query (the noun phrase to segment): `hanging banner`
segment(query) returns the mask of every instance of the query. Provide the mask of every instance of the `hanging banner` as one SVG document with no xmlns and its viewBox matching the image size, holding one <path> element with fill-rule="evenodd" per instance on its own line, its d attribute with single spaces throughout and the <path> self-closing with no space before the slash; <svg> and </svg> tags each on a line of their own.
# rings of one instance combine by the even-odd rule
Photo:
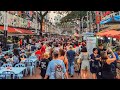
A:
<svg viewBox="0 0 120 90">
<path fill-rule="evenodd" d="M 96 48 L 96 37 L 87 37 L 86 41 L 87 45 L 87 50 L 90 56 L 93 52 L 93 48 Z"/>
</svg>

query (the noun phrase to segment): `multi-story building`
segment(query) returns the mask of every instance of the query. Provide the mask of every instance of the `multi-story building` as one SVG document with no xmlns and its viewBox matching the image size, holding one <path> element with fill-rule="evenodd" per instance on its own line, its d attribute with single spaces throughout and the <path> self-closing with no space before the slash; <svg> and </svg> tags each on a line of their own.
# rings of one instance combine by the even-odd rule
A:
<svg viewBox="0 0 120 90">
<path fill-rule="evenodd" d="M 8 33 L 12 33 L 27 34 L 31 34 L 29 33 L 34 34 L 31 32 L 36 30 L 34 29 L 39 29 L 39 28 L 36 23 L 37 23 L 36 14 L 34 11 L 6 11 L 8 12 L 4 11 L 0 11 L 0 30 L 4 30 L 4 28 L 5 30 L 4 25 L 6 25 L 6 28 L 8 26 L 8 28 L 5 29 L 7 29 Z"/>
</svg>

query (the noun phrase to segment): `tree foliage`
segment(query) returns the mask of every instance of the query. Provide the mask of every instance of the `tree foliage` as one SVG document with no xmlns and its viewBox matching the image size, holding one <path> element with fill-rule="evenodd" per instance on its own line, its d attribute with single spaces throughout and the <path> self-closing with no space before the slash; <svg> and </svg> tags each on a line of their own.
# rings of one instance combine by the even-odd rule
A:
<svg viewBox="0 0 120 90">
<path fill-rule="evenodd" d="M 72 23 L 72 19 L 82 19 L 82 17 L 87 16 L 87 11 L 73 11 L 66 16 L 61 19 L 61 23 L 63 23 L 71 21 Z M 93 17 L 91 18 L 95 19 L 95 16 L 94 11 L 91 11 Z M 85 20 L 87 19 L 85 18 L 84 18 Z"/>
</svg>

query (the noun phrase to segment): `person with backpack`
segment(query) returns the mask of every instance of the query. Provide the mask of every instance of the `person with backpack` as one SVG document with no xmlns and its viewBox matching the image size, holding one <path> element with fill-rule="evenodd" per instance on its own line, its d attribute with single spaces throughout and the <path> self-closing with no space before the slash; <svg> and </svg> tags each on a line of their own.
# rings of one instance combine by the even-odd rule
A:
<svg viewBox="0 0 120 90">
<path fill-rule="evenodd" d="M 49 79 L 66 79 L 64 78 L 68 79 L 67 71 L 66 70 L 65 65 L 63 61 L 58 59 L 58 57 L 59 53 L 56 51 L 54 51 L 53 54 L 53 60 L 49 62 L 47 69 L 46 74 L 44 79 L 47 79 L 49 76 Z"/>
<path fill-rule="evenodd" d="M 69 70 L 68 68 L 69 73 L 71 76 L 72 78 L 74 74 L 74 64 L 75 58 L 76 54 L 75 56 L 75 51 L 74 51 L 72 46 L 70 45 L 69 49 L 66 54 L 67 56 L 68 62 L 68 66 Z"/>
</svg>

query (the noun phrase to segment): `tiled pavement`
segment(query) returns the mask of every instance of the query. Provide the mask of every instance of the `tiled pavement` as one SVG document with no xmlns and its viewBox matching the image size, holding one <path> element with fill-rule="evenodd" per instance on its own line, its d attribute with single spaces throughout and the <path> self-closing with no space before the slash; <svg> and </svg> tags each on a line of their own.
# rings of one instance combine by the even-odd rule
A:
<svg viewBox="0 0 120 90">
<path fill-rule="evenodd" d="M 40 69 L 38 67 L 36 70 L 36 74 L 32 75 L 34 76 L 30 76 L 28 75 L 29 76 L 22 78 L 25 79 L 41 79 L 40 73 Z M 69 75 L 69 79 L 80 79 L 80 74 L 79 76 L 76 72 L 74 75 L 75 76 L 71 78 Z M 93 79 L 91 77 L 91 74 L 89 79 Z M 120 74 L 119 75 L 120 77 Z M 119 77 L 119 79 L 120 79 L 120 78 Z"/>
<path fill-rule="evenodd" d="M 25 79 L 41 79 L 40 72 L 40 71 L 37 67 L 36 72 L 36 74 L 32 76 L 30 76 L 28 75 L 29 76 L 22 78 Z M 69 79 L 80 79 L 80 74 L 79 76 L 76 72 L 74 75 L 75 76 L 71 78 L 69 75 Z"/>
</svg>

